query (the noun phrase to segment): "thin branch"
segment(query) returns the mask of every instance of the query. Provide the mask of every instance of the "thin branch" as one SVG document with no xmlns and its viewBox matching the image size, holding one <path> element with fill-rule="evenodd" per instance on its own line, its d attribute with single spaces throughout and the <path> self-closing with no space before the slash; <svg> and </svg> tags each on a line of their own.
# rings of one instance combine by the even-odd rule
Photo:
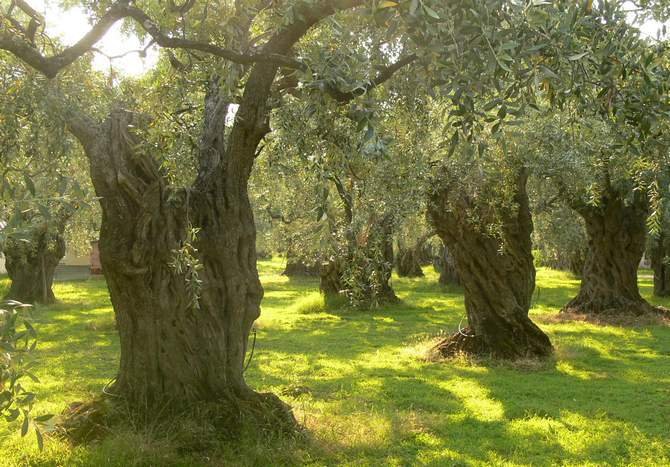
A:
<svg viewBox="0 0 670 467">
<path fill-rule="evenodd" d="M 133 18 L 147 32 L 158 45 L 167 48 L 177 48 L 202 51 L 240 64 L 252 64 L 258 62 L 266 62 L 289 68 L 300 69 L 306 69 L 305 65 L 299 61 L 285 56 L 271 53 L 256 53 L 246 54 L 220 47 L 214 44 L 179 38 L 171 37 L 162 32 L 156 23 L 143 11 L 135 7 L 129 6 L 129 0 L 120 0 L 113 4 L 94 26 L 78 42 L 55 55 L 48 57 L 43 55 L 29 42 L 6 30 L 0 31 L 0 48 L 9 51 L 49 78 L 53 78 L 63 69 L 91 50 L 104 36 L 115 23 L 124 18 Z"/>
<path fill-rule="evenodd" d="M 327 85 L 324 90 L 334 99 L 338 102 L 345 103 L 365 94 L 389 80 L 397 71 L 415 61 L 418 57 L 414 54 L 410 54 L 391 65 L 380 70 L 375 78 L 371 80 L 365 85 L 348 92 L 344 92 L 331 85 Z"/>
</svg>

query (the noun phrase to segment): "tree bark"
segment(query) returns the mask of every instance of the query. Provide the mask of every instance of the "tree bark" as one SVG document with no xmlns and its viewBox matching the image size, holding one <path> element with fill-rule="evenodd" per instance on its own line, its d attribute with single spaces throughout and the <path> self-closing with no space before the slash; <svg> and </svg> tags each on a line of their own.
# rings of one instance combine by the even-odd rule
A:
<svg viewBox="0 0 670 467">
<path fill-rule="evenodd" d="M 6 259 L 6 269 L 11 281 L 10 288 L 4 299 L 29 304 L 37 303 L 48 304 L 54 303 L 56 299 L 52 287 L 55 269 L 65 254 L 65 241 L 63 235 L 65 224 L 50 229 L 48 224 L 44 223 L 31 228 L 30 239 L 8 238 L 3 252 Z"/>
<path fill-rule="evenodd" d="M 290 277 L 295 277 L 299 276 L 308 277 L 312 277 L 319 276 L 319 269 L 318 265 L 314 264 L 310 264 L 300 259 L 293 257 L 288 257 L 287 262 L 282 275 Z"/>
<path fill-rule="evenodd" d="M 401 277 L 423 277 L 424 275 L 420 262 L 421 252 L 414 247 L 406 248 L 398 247 L 398 252 L 395 260 L 397 273 Z"/>
<path fill-rule="evenodd" d="M 449 187 L 436 190 L 430 197 L 428 214 L 431 223 L 455 259 L 465 295 L 465 305 L 469 326 L 436 345 L 436 351 L 445 356 L 451 356 L 461 352 L 477 355 L 489 355 L 495 358 L 512 359 L 527 357 L 543 357 L 552 353 L 552 346 L 548 337 L 527 317 L 535 284 L 535 270 L 533 264 L 531 237 L 533 227 L 526 190 L 527 174 L 521 173 L 518 177 L 514 202 L 516 209 L 505 209 L 499 214 L 503 220 L 502 229 L 502 241 L 487 234 L 481 225 L 473 225 L 468 218 L 468 213 L 472 208 L 472 201 L 467 197 L 449 193 Z"/>
<path fill-rule="evenodd" d="M 661 232 L 657 238 L 652 238 L 649 253 L 653 273 L 654 295 L 658 297 L 663 297 L 670 296 L 670 266 L 667 261 L 670 260 L 670 244 L 666 237 L 665 232 Z"/>
<path fill-rule="evenodd" d="M 423 277 L 424 275 L 422 268 L 423 259 L 425 255 L 424 248 L 427 240 L 434 235 L 434 231 L 421 236 L 414 245 L 408 248 L 398 241 L 398 249 L 395 260 L 396 271 L 400 277 Z"/>
<path fill-rule="evenodd" d="M 260 312 L 260 304 L 263 293 L 256 266 L 255 227 L 247 190 L 247 183 L 258 143 L 267 130 L 267 120 L 251 119 L 245 106 L 241 104 L 237 119 L 245 118 L 244 124 L 234 126 L 229 146 L 225 146 L 223 127 L 228 106 L 217 94 L 208 94 L 198 176 L 192 189 L 173 191 L 161 173 L 157 158 L 142 151 L 142 139 L 134 130 L 144 124 L 137 116 L 122 110 L 114 110 L 105 122 L 98 126 L 80 116 L 72 117 L 68 123 L 84 146 L 90 162 L 92 181 L 103 208 L 99 246 L 101 262 L 106 277 L 119 331 L 121 354 L 119 372 L 112 390 L 135 410 L 149 414 L 183 409 L 202 402 L 218 403 L 228 419 L 231 430 L 239 427 L 243 420 L 275 430 L 292 429 L 296 423 L 290 410 L 275 395 L 255 393 L 245 382 L 243 368 L 249 333 Z"/>
<path fill-rule="evenodd" d="M 621 313 L 638 315 L 655 310 L 639 293 L 637 278 L 638 267 L 645 249 L 646 237 L 646 220 L 648 213 L 648 204 L 644 193 L 635 192 L 632 203 L 626 204 L 622 194 L 608 187 L 598 206 L 574 206 L 584 220 L 588 238 L 588 248 L 583 271 L 581 286 L 578 294 L 561 311 L 585 314 L 617 314 Z"/>
<path fill-rule="evenodd" d="M 454 257 L 446 246 L 443 245 L 440 256 L 435 258 L 433 264 L 435 270 L 440 274 L 438 280 L 441 285 L 461 285 L 461 281 L 456 266 Z"/>
</svg>

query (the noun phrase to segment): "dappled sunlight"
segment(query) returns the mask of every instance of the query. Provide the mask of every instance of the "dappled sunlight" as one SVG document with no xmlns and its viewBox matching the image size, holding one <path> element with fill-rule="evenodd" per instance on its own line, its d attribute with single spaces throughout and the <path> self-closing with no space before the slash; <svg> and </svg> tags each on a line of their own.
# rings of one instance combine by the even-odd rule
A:
<svg viewBox="0 0 670 467">
<path fill-rule="evenodd" d="M 403 302 L 368 312 L 328 307 L 318 292 L 318 278 L 289 279 L 279 275 L 284 266 L 280 260 L 259 262 L 265 293 L 253 356 L 245 376 L 254 389 L 276 393 L 294 408 L 297 419 L 307 427 L 313 440 L 303 447 L 316 465 L 355 462 L 364 465 L 466 464 L 471 465 L 502 465 L 616 463 L 640 465 L 663 464 L 670 454 L 667 427 L 670 423 L 670 328 L 663 326 L 624 327 L 554 319 L 561 305 L 575 294 L 578 282 L 565 273 L 542 269 L 537 272 L 540 293 L 536 295 L 532 317 L 548 333 L 557 351 L 554 358 L 542 363 L 513 364 L 457 359 L 436 362 L 426 361 L 426 353 L 437 337 L 454 331 L 464 316 L 462 290 L 438 286 L 436 274 L 426 267 L 427 278 L 414 279 L 395 278 L 394 285 Z M 36 406 L 37 413 L 60 412 L 69 402 L 93 398 L 114 375 L 118 364 L 118 338 L 104 280 L 96 279 L 55 285 L 59 304 L 32 310 L 40 337 L 37 355 L 40 398 Z M 3 451 L 22 452 L 32 460 L 63 458 L 62 465 L 76 463 L 73 459 L 96 459 L 107 449 L 138 449 L 138 443 L 148 443 L 146 449 L 166 449 L 122 432 L 102 445 L 73 451 L 59 441 L 48 441 L 46 452 L 39 454 L 30 444 L 14 435 L 0 440 Z"/>
<path fill-rule="evenodd" d="M 457 378 L 439 384 L 440 387 L 451 392 L 459 398 L 464 408 L 468 411 L 468 415 L 482 421 L 495 421 L 503 419 L 504 415 L 504 407 L 500 402 L 491 398 L 488 390 L 475 381 Z"/>
</svg>

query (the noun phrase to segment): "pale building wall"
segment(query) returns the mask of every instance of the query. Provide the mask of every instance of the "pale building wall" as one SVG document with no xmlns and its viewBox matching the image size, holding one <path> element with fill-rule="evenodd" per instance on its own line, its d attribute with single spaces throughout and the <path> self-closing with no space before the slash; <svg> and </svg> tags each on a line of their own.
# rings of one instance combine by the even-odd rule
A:
<svg viewBox="0 0 670 467">
<path fill-rule="evenodd" d="M 6 274 L 5 261 L 4 255 L 0 254 L 0 274 Z"/>
</svg>

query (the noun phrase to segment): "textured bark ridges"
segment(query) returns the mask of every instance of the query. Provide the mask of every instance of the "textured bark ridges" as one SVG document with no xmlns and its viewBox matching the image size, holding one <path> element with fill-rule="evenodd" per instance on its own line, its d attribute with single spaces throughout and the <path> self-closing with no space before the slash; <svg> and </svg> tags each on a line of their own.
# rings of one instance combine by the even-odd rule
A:
<svg viewBox="0 0 670 467">
<path fill-rule="evenodd" d="M 504 359 L 515 359 L 527 357 L 543 357 L 552 353 L 553 349 L 548 337 L 529 319 L 528 313 L 535 284 L 535 273 L 531 248 L 531 235 L 533 227 L 526 190 L 527 175 L 523 171 L 518 177 L 513 209 L 505 209 L 499 213 L 502 219 L 502 241 L 485 233 L 481 225 L 473 225 L 468 218 L 472 201 L 466 196 L 455 196 L 447 187 L 437 190 L 430 195 L 428 215 L 431 223 L 455 259 L 461 281 L 464 288 L 468 325 L 453 336 L 437 344 L 434 350 L 444 356 L 451 356 L 461 352 Z"/>
<path fill-rule="evenodd" d="M 116 316 L 121 348 L 121 360 L 117 379 L 111 390 L 136 410 L 148 412 L 177 410 L 204 402 L 221 403 L 223 411 L 231 413 L 231 425 L 239 425 L 244 418 L 254 418 L 253 423 L 276 429 L 295 426 L 295 421 L 289 409 L 274 395 L 257 393 L 248 387 L 243 376 L 244 359 L 249 333 L 260 312 L 260 303 L 263 293 L 256 268 L 254 221 L 246 187 L 253 157 L 248 160 L 248 165 L 232 164 L 222 143 L 214 137 L 203 142 L 201 172 L 193 188 L 174 192 L 161 173 L 157 160 L 142 151 L 143 141 L 133 129 L 142 127 L 143 122 L 130 112 L 116 109 L 100 127 L 93 141 L 84 137 L 94 185 L 103 210 L 99 245 L 101 259 Z M 175 252 L 190 247 L 201 267 L 197 274 L 202 286 L 195 292 L 188 265 L 175 266 Z M 215 113 L 225 113 L 225 106 L 209 105 L 206 120 L 215 119 Z M 195 239 L 188 239 L 192 228 L 200 229 Z"/>
<path fill-rule="evenodd" d="M 653 272 L 654 295 L 660 297 L 670 296 L 670 264 L 667 262 L 670 261 L 670 243 L 666 233 L 662 231 L 656 238 L 652 238 L 649 250 L 649 254 L 651 265 Z"/>
<path fill-rule="evenodd" d="M 658 311 L 640 296 L 637 280 L 637 271 L 645 249 L 646 237 L 646 220 L 648 213 L 648 205 L 645 193 L 635 192 L 632 202 L 626 202 L 623 195 L 612 188 L 608 187 L 597 206 L 583 205 L 574 207 L 584 219 L 588 238 L 588 249 L 584 266 L 579 294 L 565 306 L 562 311 L 581 314 L 607 315 L 624 314 L 638 315 Z"/>
<path fill-rule="evenodd" d="M 63 233 L 65 225 L 54 230 L 49 229 L 46 223 L 31 229 L 29 242 L 25 242 L 20 239 L 8 239 L 4 249 L 4 253 L 6 260 L 6 270 L 12 282 L 4 300 L 13 300 L 23 303 L 35 303 L 50 304 L 55 302 L 56 298 L 52 289 L 55 269 L 65 254 L 66 247 Z"/>
</svg>

